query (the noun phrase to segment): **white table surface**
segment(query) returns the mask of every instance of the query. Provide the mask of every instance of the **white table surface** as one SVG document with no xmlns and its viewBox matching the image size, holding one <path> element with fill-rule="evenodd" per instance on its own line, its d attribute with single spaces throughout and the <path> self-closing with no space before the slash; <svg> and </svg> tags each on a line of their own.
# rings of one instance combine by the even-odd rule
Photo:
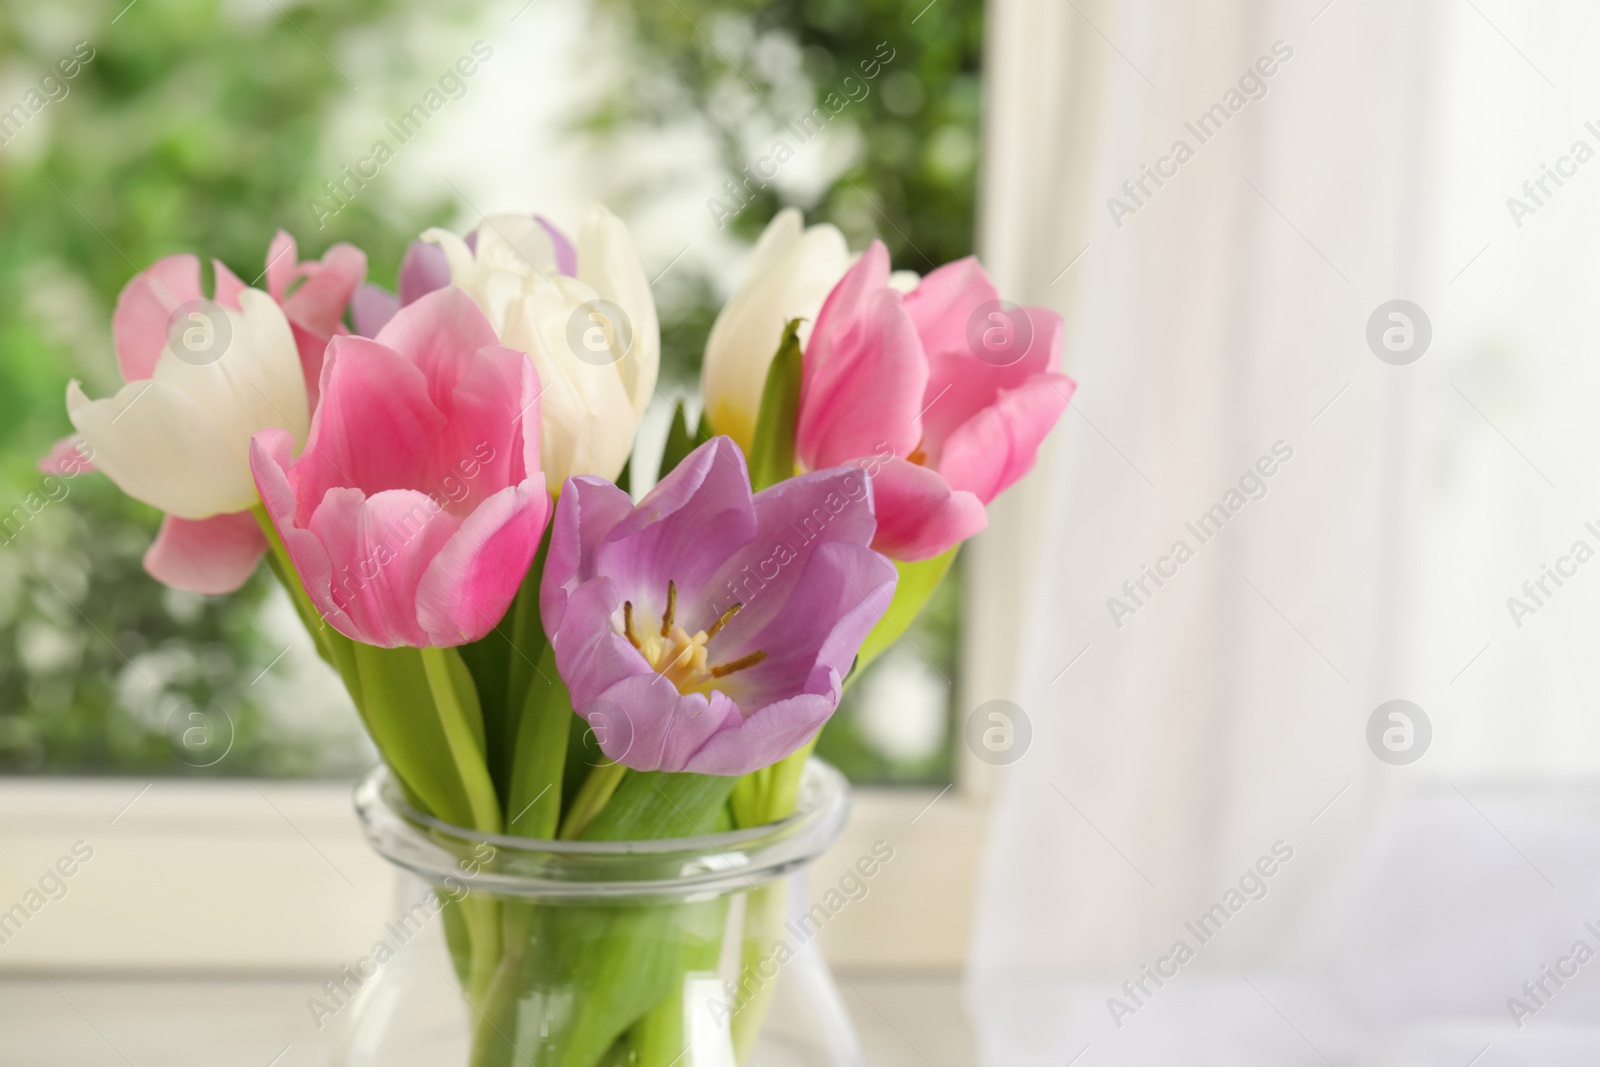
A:
<svg viewBox="0 0 1600 1067">
<path fill-rule="evenodd" d="M 322 976 L 288 975 L 276 978 L 190 977 L 163 979 L 36 975 L 0 978 L 0 1067 L 320 1067 L 327 1059 L 326 1037 L 311 1026 L 303 1003 Z M 975 1062 L 972 1034 L 962 1003 L 959 976 L 949 973 L 888 974 L 847 970 L 835 972 L 841 992 L 853 1017 L 870 1067 L 968 1067 Z"/>
</svg>

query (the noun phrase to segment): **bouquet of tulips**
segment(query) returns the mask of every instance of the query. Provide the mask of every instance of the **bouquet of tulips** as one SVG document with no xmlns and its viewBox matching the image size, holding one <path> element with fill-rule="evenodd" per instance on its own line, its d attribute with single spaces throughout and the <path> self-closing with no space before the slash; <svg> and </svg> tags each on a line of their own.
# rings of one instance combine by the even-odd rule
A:
<svg viewBox="0 0 1600 1067">
<path fill-rule="evenodd" d="M 944 576 L 960 543 L 986 525 L 985 505 L 1026 471 L 1074 388 L 1058 371 L 1060 320 L 1048 311 L 1003 304 L 975 259 L 949 264 L 924 277 L 893 272 L 881 242 L 852 257 L 840 232 L 781 211 L 754 248 L 747 277 L 715 322 L 705 356 L 701 416 L 678 401 L 653 487 L 636 501 L 626 489 L 638 423 L 656 392 L 660 335 L 650 287 L 622 222 L 596 206 L 571 240 L 542 217 L 490 216 L 468 237 L 431 229 L 408 249 L 395 295 L 365 283 L 366 255 L 343 243 L 306 262 L 287 233 L 272 242 L 258 289 L 216 262 L 210 298 L 194 255 L 161 258 L 127 283 L 112 324 L 124 387 L 105 400 L 68 386 L 67 412 L 76 431 L 44 461 L 56 470 L 93 468 L 166 516 L 144 566 L 169 586 L 212 595 L 235 591 L 264 559 L 290 594 L 322 657 L 339 673 L 407 804 L 444 822 L 491 835 L 610 841 L 676 837 L 775 822 L 794 811 L 801 768 L 848 681 L 902 634 Z M 574 967 L 579 1006 L 540 1035 L 554 1062 L 589 1067 L 627 1044 L 633 1062 L 651 1062 L 638 1037 L 670 993 L 671 967 Z M 448 927 L 464 992 L 494 1025 L 475 1052 L 478 1062 L 507 1062 L 505 989 L 517 983 L 509 928 L 539 921 L 508 909 L 474 911 L 470 896 Z M 595 930 L 543 930 L 534 941 L 547 954 L 594 943 Z M 589 742 L 604 758 L 573 758 Z"/>
</svg>

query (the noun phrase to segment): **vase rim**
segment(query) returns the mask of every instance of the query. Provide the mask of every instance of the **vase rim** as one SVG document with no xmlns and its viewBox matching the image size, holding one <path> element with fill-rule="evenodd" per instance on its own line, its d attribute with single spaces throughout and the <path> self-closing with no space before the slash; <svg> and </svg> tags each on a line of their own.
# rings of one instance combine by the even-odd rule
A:
<svg viewBox="0 0 1600 1067">
<path fill-rule="evenodd" d="M 387 767 L 379 764 L 356 785 L 353 803 L 369 842 L 381 856 L 439 886 L 502 895 L 588 901 L 612 898 L 689 898 L 751 889 L 809 864 L 837 838 L 849 816 L 849 787 L 841 773 L 824 761 L 812 756 L 803 771 L 796 812 L 780 820 L 756 827 L 676 838 L 623 841 L 565 841 L 496 834 L 456 826 L 419 811 L 407 804 Z"/>
</svg>

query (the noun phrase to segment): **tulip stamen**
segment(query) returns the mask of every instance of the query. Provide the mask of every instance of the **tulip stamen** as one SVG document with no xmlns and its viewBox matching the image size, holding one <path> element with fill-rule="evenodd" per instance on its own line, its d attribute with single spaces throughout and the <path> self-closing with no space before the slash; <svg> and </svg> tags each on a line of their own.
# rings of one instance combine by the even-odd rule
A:
<svg viewBox="0 0 1600 1067">
<path fill-rule="evenodd" d="M 624 616 L 624 635 L 636 650 L 642 650 L 641 642 L 634 632 L 633 625 L 633 607 L 631 601 L 625 601 L 623 606 Z"/>
<path fill-rule="evenodd" d="M 659 677 L 674 685 L 681 693 L 709 692 L 714 681 L 762 662 L 767 657 L 765 652 L 755 652 L 721 666 L 712 666 L 708 661 L 708 642 L 728 624 L 745 606 L 741 603 L 732 604 L 708 629 L 691 634 L 676 622 L 677 587 L 675 581 L 669 581 L 662 625 L 659 635 L 652 629 L 638 634 L 634 628 L 634 606 L 631 600 L 623 603 L 623 634 Z"/>
<path fill-rule="evenodd" d="M 767 654 L 763 651 L 756 651 L 727 664 L 710 667 L 709 674 L 714 678 L 722 678 L 743 669 L 754 666 L 765 660 Z"/>
<path fill-rule="evenodd" d="M 736 602 L 721 615 L 717 620 L 706 632 L 707 640 L 715 637 L 738 612 L 743 609 L 744 604 Z"/>
</svg>

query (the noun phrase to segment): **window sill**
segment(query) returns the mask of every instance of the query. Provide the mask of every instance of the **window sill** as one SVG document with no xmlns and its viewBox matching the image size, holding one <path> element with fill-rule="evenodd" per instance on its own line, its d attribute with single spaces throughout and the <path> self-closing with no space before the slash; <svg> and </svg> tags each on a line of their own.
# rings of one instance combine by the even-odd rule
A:
<svg viewBox="0 0 1600 1067">
<path fill-rule="evenodd" d="M 348 784 L 319 782 L 13 778 L 0 783 L 0 916 L 17 904 L 37 906 L 20 930 L 0 929 L 0 973 L 198 973 L 242 975 L 332 970 L 367 951 L 396 900 L 396 871 L 367 847 L 352 809 Z M 852 820 L 837 843 L 811 870 L 811 898 L 819 901 L 876 841 L 888 842 L 895 856 L 829 920 L 820 937 L 827 956 L 838 967 L 952 971 L 964 965 L 980 849 L 982 809 L 956 791 L 863 789 L 855 791 Z M 50 877 L 39 894 L 41 878 L 79 842 L 93 854 L 58 884 Z"/>
</svg>

